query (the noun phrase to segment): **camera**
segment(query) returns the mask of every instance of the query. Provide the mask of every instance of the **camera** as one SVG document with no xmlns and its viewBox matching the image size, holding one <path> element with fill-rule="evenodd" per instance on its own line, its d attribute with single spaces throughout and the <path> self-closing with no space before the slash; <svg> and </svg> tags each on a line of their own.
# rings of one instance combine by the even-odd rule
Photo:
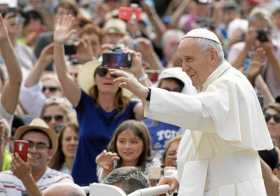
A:
<svg viewBox="0 0 280 196">
<path fill-rule="evenodd" d="M 115 68 L 119 69 L 126 68 L 130 68 L 132 64 L 132 54 L 130 53 L 125 53 L 121 48 L 117 47 L 108 52 L 106 52 L 102 54 L 102 66 L 104 66 L 110 68 Z"/>
<path fill-rule="evenodd" d="M 71 56 L 76 54 L 77 52 L 77 46 L 73 44 L 66 44 L 64 45 L 65 55 Z"/>
<path fill-rule="evenodd" d="M 257 31 L 257 40 L 259 40 L 261 42 L 268 42 L 269 41 L 268 32 L 262 29 L 258 30 Z"/>
</svg>

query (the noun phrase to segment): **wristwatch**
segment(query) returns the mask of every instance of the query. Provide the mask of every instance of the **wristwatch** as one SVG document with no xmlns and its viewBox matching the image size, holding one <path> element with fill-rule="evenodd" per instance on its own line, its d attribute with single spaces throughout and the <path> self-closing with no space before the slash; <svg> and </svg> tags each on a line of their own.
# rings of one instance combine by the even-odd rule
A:
<svg viewBox="0 0 280 196">
<path fill-rule="evenodd" d="M 151 95 L 151 88 L 148 88 L 148 92 L 146 97 L 146 101 L 150 101 Z"/>
</svg>

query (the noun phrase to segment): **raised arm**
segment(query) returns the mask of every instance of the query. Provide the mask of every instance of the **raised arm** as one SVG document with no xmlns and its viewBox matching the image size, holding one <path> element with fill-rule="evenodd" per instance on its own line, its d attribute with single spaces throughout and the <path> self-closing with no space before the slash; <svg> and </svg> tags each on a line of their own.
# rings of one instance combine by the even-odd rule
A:
<svg viewBox="0 0 280 196">
<path fill-rule="evenodd" d="M 5 62 L 6 68 L 7 68 L 8 76 L 9 77 L 3 89 L 1 98 L 1 102 L 3 106 L 8 113 L 13 114 L 15 110 L 18 103 L 19 96 L 19 92 L 22 80 L 22 73 L 13 48 L 11 42 L 9 38 L 8 33 L 6 26 L 2 17 L 0 15 L 0 46 L 1 54 Z"/>
<path fill-rule="evenodd" d="M 31 87 L 37 84 L 38 84 L 39 81 L 43 73 L 46 68 L 51 62 L 53 58 L 53 44 L 51 44 L 46 47 L 45 47 L 40 55 L 40 56 L 35 65 L 26 79 L 24 83 L 24 86 L 27 87 Z"/>
<path fill-rule="evenodd" d="M 72 28 L 73 21 L 73 17 L 71 16 L 61 16 L 57 18 L 57 19 L 54 32 L 54 63 L 57 74 L 59 79 L 62 86 L 63 92 L 64 94 L 72 104 L 73 106 L 77 106 L 79 102 L 81 95 L 81 91 L 78 85 L 74 81 L 68 73 L 67 70 L 66 63 L 64 57 L 64 44 L 67 39 L 75 32 Z"/>
</svg>

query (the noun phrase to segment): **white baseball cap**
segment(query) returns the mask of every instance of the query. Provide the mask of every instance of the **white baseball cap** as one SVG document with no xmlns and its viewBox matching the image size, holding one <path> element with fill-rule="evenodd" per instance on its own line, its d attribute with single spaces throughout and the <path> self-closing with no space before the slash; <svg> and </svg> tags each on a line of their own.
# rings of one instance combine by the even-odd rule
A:
<svg viewBox="0 0 280 196">
<path fill-rule="evenodd" d="M 216 34 L 209 30 L 205 28 L 198 28 L 194 29 L 190 31 L 186 34 L 184 35 L 182 39 L 187 38 L 198 38 L 207 39 L 215 42 L 221 45 L 221 43 L 219 39 Z"/>
</svg>

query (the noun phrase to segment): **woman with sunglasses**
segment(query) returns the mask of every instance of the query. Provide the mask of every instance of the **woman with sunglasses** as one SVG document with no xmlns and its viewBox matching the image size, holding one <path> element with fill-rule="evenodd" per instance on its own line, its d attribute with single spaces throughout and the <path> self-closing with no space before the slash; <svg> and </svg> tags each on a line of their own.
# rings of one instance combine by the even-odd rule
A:
<svg viewBox="0 0 280 196">
<path fill-rule="evenodd" d="M 265 108 L 264 113 L 265 118 L 270 134 L 275 145 L 279 147 L 280 145 L 280 104 L 278 103 L 272 103 Z"/>
<path fill-rule="evenodd" d="M 40 118 L 44 120 L 48 125 L 50 128 L 54 129 L 57 133 L 61 132 L 67 122 L 69 122 L 70 118 L 70 112 L 71 106 L 66 104 L 67 102 L 67 100 L 63 98 L 56 98 L 52 97 L 54 98 L 48 98 L 42 108 Z"/>
<path fill-rule="evenodd" d="M 264 110 L 264 115 L 268 129 L 275 147 L 271 150 L 267 150 L 259 151 L 259 154 L 262 159 L 261 161 L 261 165 L 262 173 L 266 190 L 268 196 L 279 196 L 280 192 L 279 168 L 279 161 L 280 163 L 279 155 L 280 133 L 280 104 L 278 103 L 270 103 Z"/>
<path fill-rule="evenodd" d="M 97 67 L 94 73 L 94 81 L 88 95 L 83 91 L 80 88 L 67 73 L 64 57 L 64 49 L 63 45 L 73 32 L 70 31 L 71 24 L 73 20 L 70 16 L 64 16 L 57 19 L 57 22 L 54 33 L 54 64 L 65 95 L 75 108 L 77 115 L 80 128 L 79 142 L 77 151 L 77 155 L 73 166 L 72 175 L 76 183 L 82 186 L 86 186 L 93 182 L 97 182 L 95 157 L 105 149 L 118 125 L 124 121 L 130 119 L 143 119 L 143 107 L 141 103 L 129 99 L 124 96 L 121 88 L 113 83 L 114 78 L 105 67 Z M 131 70 L 135 69 L 142 66 L 141 55 L 138 54 L 134 56 L 133 64 Z"/>
</svg>

